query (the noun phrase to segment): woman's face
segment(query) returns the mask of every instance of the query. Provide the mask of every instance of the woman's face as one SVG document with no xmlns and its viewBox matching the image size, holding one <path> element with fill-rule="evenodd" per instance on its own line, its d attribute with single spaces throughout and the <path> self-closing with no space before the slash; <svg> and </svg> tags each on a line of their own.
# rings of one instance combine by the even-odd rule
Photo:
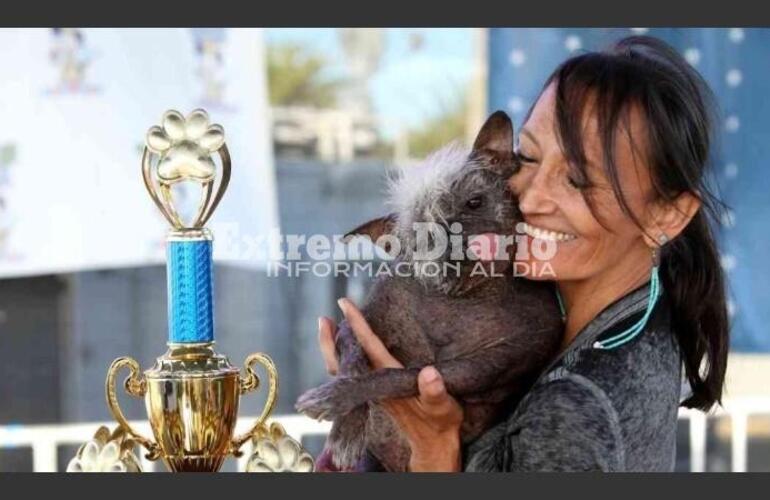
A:
<svg viewBox="0 0 770 500">
<path fill-rule="evenodd" d="M 588 108 L 583 122 L 585 155 L 588 163 L 587 170 L 590 186 L 582 187 L 575 178 L 560 147 L 554 113 L 555 87 L 552 85 L 543 92 L 526 123 L 520 129 L 516 148 L 522 159 L 522 169 L 508 181 L 512 192 L 518 196 L 520 208 L 525 222 L 518 227 L 529 236 L 528 242 L 536 238 L 551 241 L 547 244 L 555 247 L 555 254 L 549 259 L 550 271 L 533 251 L 517 254 L 517 271 L 531 279 L 554 279 L 559 282 L 590 279 L 602 273 L 613 273 L 620 279 L 642 262 L 649 263 L 651 251 L 643 237 L 643 232 L 623 211 L 604 172 L 601 145 L 594 113 Z M 651 188 L 649 170 L 629 137 L 628 130 L 618 130 L 615 148 L 619 180 L 628 206 L 639 219 L 643 221 Z M 628 120 L 631 134 L 637 145 L 643 144 L 643 117 L 632 111 Z M 594 213 L 589 207 L 584 194 L 593 201 Z"/>
</svg>

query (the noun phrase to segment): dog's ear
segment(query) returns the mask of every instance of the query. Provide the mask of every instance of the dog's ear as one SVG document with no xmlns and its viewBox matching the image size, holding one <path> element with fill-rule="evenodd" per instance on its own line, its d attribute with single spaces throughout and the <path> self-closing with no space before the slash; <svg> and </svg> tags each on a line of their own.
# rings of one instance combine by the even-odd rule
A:
<svg viewBox="0 0 770 500">
<path fill-rule="evenodd" d="M 506 156 L 512 154 L 513 148 L 513 133 L 514 133 L 512 121 L 506 113 L 499 110 L 490 115 L 482 127 L 475 140 L 473 146 L 473 151 L 479 153 L 490 152 Z"/>
<path fill-rule="evenodd" d="M 391 248 L 390 241 L 378 242 L 379 238 L 386 234 L 392 234 L 396 221 L 396 215 L 392 213 L 382 217 L 376 218 L 362 224 L 344 235 L 341 240 L 345 244 L 355 237 L 360 236 L 368 236 L 373 243 L 377 244 L 390 254 Z"/>
</svg>

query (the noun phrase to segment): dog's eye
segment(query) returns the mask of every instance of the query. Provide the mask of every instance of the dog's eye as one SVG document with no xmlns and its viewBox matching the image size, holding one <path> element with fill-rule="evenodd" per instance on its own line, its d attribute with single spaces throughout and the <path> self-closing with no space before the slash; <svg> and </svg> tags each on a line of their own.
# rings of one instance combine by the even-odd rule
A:
<svg viewBox="0 0 770 500">
<path fill-rule="evenodd" d="M 466 203 L 467 208 L 472 209 L 476 209 L 480 208 L 483 204 L 483 199 L 481 196 L 477 196 L 468 200 Z"/>
</svg>

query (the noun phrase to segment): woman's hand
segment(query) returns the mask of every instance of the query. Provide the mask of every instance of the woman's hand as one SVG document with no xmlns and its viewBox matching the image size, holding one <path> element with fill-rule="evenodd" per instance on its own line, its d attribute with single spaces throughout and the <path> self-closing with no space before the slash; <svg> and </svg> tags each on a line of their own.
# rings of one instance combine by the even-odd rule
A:
<svg viewBox="0 0 770 500">
<path fill-rule="evenodd" d="M 405 434 L 411 448 L 410 471 L 460 471 L 460 443 L 459 432 L 463 417 L 462 407 L 447 392 L 440 374 L 434 367 L 429 366 L 422 369 L 418 376 L 419 396 L 383 401 L 382 405 Z M 367 355 L 374 369 L 387 368 L 403 368 L 402 364 L 390 354 L 384 345 L 371 329 L 362 314 L 354 304 L 346 298 L 341 298 L 338 303 L 355 336 Z M 319 342 L 328 372 L 335 376 L 338 370 L 338 362 L 335 352 L 336 325 L 331 319 L 323 317 L 319 319 Z"/>
</svg>

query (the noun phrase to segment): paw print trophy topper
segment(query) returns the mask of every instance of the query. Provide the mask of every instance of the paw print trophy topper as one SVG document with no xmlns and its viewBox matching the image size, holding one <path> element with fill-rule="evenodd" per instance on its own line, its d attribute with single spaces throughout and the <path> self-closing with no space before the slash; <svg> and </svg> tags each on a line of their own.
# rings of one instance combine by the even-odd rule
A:
<svg viewBox="0 0 770 500">
<path fill-rule="evenodd" d="M 229 183 L 231 171 L 231 162 L 225 139 L 223 126 L 216 124 L 210 124 L 209 117 L 204 109 L 195 109 L 186 118 L 177 110 L 170 110 L 164 113 L 160 126 L 151 126 L 146 135 L 146 144 L 142 161 L 142 172 L 145 185 L 152 199 L 175 230 L 183 232 L 202 229 L 221 199 Z M 172 188 L 174 184 L 185 181 L 192 181 L 201 184 L 201 197 L 195 217 L 187 225 L 182 219 L 174 203 Z M 222 167 L 222 175 L 215 194 L 216 164 L 211 156 L 216 153 L 220 156 Z"/>
<path fill-rule="evenodd" d="M 252 438 L 263 435 L 267 420 L 275 405 L 278 393 L 278 375 L 272 360 L 264 353 L 254 353 L 246 357 L 244 374 L 223 355 L 214 350 L 212 234 L 203 227 L 223 195 L 230 178 L 230 158 L 224 142 L 224 131 L 220 125 L 210 125 L 207 113 L 199 108 L 185 117 L 177 111 L 166 111 L 161 124 L 148 130 L 141 172 L 150 195 L 173 227 L 167 239 L 168 321 L 169 329 L 168 350 L 151 369 L 141 372 L 139 364 L 129 357 L 118 358 L 110 366 L 105 384 L 107 403 L 113 416 L 125 434 L 148 451 L 146 457 L 151 460 L 161 458 L 171 471 L 217 471 L 228 456 L 241 454 L 240 448 Z M 117 375 L 124 368 L 130 373 L 123 386 L 129 395 L 144 399 L 154 441 L 137 433 L 124 416 L 118 400 Z M 260 380 L 255 370 L 259 364 L 267 374 L 267 396 L 263 410 L 249 431 L 241 435 L 234 434 L 240 400 L 242 396 L 258 389 Z M 174 204 L 173 185 L 184 180 L 200 183 L 202 190 L 200 203 L 193 221 L 183 221 Z M 217 168 L 212 156 L 216 152 L 221 158 L 222 174 L 215 188 Z M 308 456 L 302 454 L 301 468 L 308 469 Z M 292 466 L 293 462 L 287 458 L 280 471 Z M 282 449 L 288 446 L 288 439 L 283 439 Z"/>
</svg>

